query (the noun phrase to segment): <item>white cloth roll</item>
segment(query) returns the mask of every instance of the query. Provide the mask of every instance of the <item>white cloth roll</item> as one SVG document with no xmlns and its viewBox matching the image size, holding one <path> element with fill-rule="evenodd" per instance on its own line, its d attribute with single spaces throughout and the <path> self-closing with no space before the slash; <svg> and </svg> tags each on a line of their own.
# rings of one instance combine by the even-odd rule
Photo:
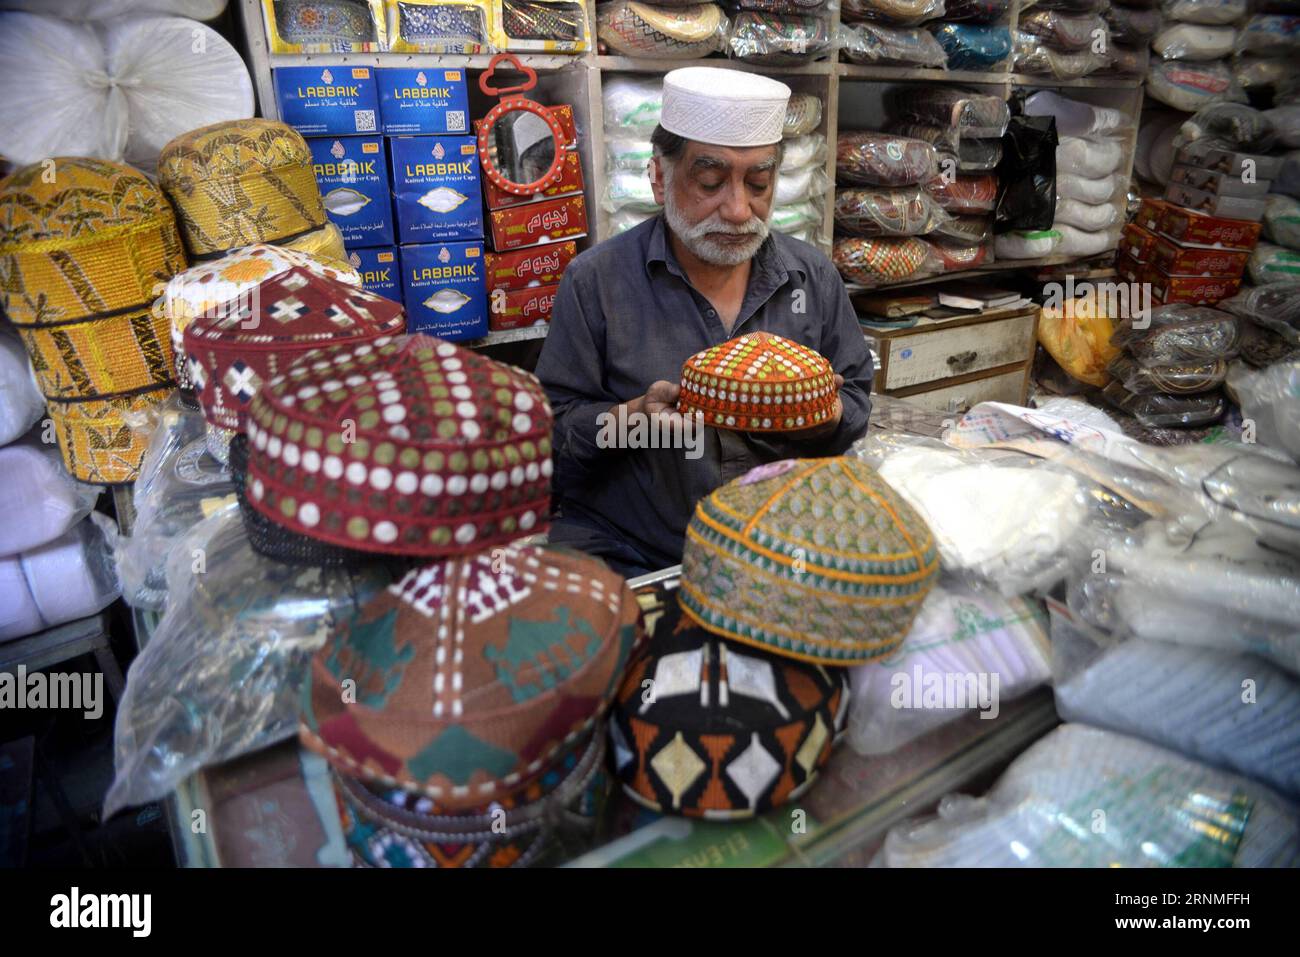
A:
<svg viewBox="0 0 1300 957">
<path fill-rule="evenodd" d="M 0 542 L 0 555 L 11 555 L 40 546 L 60 536 L 90 512 L 98 495 L 98 488 L 77 483 L 69 476 L 55 445 L 45 446 L 33 436 L 0 449 Z"/>
<path fill-rule="evenodd" d="M 111 545 L 99 523 L 88 517 L 53 541 L 19 555 L 0 560 L 0 634 L 0 641 L 19 637 L 96 613 L 115 600 L 120 591 L 112 559 Z M 112 523 L 102 516 L 96 516 L 106 527 Z"/>
</svg>

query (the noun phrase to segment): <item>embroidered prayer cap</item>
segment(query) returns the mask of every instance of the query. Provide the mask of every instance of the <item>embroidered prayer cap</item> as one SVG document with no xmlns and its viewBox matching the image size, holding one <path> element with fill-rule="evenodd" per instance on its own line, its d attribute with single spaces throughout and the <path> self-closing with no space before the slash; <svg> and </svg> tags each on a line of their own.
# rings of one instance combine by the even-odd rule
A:
<svg viewBox="0 0 1300 957">
<path fill-rule="evenodd" d="M 348 255 L 341 231 L 337 225 L 332 222 L 327 222 L 321 227 L 296 237 L 278 242 L 280 247 L 309 254 L 327 263 L 342 265 L 346 264 Z"/>
<path fill-rule="evenodd" d="M 699 626 L 680 611 L 676 590 L 657 586 L 638 594 L 652 639 L 645 652 L 630 666 L 619 690 L 609 726 L 615 772 L 626 794 L 639 803 L 661 813 L 725 820 L 751 817 L 799 796 L 811 786 L 846 724 L 850 693 L 848 670 L 801 662 L 732 643 Z"/>
<path fill-rule="evenodd" d="M 706 67 L 687 67 L 668 72 L 664 77 L 661 125 L 667 131 L 698 142 L 723 146 L 744 148 L 775 144 L 782 139 L 787 106 L 792 91 L 784 83 L 748 72 Z"/>
<path fill-rule="evenodd" d="M 331 776 L 345 840 L 358 866 L 380 867 L 475 868 L 519 868 L 552 864 L 581 852 L 590 844 L 608 795 L 609 778 L 604 769 L 605 743 L 603 729 L 598 729 L 566 751 L 534 781 L 515 794 L 505 796 L 478 810 L 458 813 L 439 811 L 435 802 L 412 791 L 374 786 L 332 771 Z"/>
<path fill-rule="evenodd" d="M 207 257 L 258 242 L 285 244 L 325 225 L 327 221 L 307 142 L 295 129 L 277 121 L 255 118 L 213 124 L 178 136 L 163 147 L 158 164 L 159 183 L 175 205 L 186 245 L 193 257 Z"/>
<path fill-rule="evenodd" d="M 371 345 L 338 348 L 307 356 L 260 390 L 247 420 L 250 449 L 248 497 L 254 508 L 290 530 L 336 545 L 366 551 L 437 558 L 480 551 L 544 529 L 549 511 L 552 417 L 543 389 L 531 374 L 429 336 L 413 335 Z"/>
<path fill-rule="evenodd" d="M 90 484 L 112 485 L 135 482 L 149 446 L 148 430 L 132 429 L 127 420 L 138 421 L 166 400 L 174 388 L 169 384 L 157 388 L 124 395 L 65 402 L 50 401 L 47 407 L 64 462 L 73 478 Z"/>
<path fill-rule="evenodd" d="M 700 500 L 688 528 L 683 556 L 680 602 L 688 615 L 713 632 L 790 657 L 833 665 L 853 665 L 889 653 L 904 639 L 938 573 L 939 559 L 933 535 L 926 522 L 867 465 L 851 457 L 783 461 L 758 467 Z"/>
<path fill-rule="evenodd" d="M 760 332 L 737 337 L 697 353 L 684 363 L 678 407 L 683 414 L 703 413 L 705 425 L 745 432 L 775 432 L 799 430 L 817 426 L 834 416 L 839 399 L 830 362 L 809 347 L 770 333 Z"/>
<path fill-rule="evenodd" d="M 183 335 L 191 380 L 209 423 L 233 430 L 241 429 L 248 405 L 263 382 L 285 371 L 298 358 L 324 345 L 366 342 L 398 334 L 405 330 L 405 317 L 401 306 L 390 300 L 301 266 L 295 266 L 245 290 L 243 294 L 210 308 L 187 325 Z"/>
<path fill-rule="evenodd" d="M 418 792 L 450 812 L 479 808 L 524 789 L 578 741 L 593 733 L 614 695 L 627 663 L 642 637 L 638 603 L 624 580 L 596 559 L 566 551 L 511 545 L 488 552 L 434 563 L 415 570 L 366 605 L 317 652 L 303 690 L 300 739 L 347 777 Z"/>
</svg>

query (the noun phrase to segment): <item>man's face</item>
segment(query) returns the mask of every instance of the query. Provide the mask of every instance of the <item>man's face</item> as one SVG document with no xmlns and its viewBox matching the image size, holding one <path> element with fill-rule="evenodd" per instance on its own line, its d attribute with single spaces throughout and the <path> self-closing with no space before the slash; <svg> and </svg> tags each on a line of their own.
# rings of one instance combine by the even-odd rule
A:
<svg viewBox="0 0 1300 957">
<path fill-rule="evenodd" d="M 653 179 L 654 196 L 664 205 L 667 223 L 679 240 L 697 257 L 714 265 L 731 266 L 752 259 L 768 234 L 767 221 L 771 213 L 778 169 L 777 147 L 732 148 L 703 144 L 690 141 L 676 160 L 657 161 L 658 174 Z"/>
</svg>

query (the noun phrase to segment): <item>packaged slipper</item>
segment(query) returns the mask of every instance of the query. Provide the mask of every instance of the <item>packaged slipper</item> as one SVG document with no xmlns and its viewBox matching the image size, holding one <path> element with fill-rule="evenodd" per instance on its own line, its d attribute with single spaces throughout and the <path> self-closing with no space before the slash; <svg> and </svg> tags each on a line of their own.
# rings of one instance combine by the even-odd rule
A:
<svg viewBox="0 0 1300 957">
<path fill-rule="evenodd" d="M 931 32 L 947 54 L 947 68 L 954 70 L 987 71 L 1006 60 L 1011 52 L 1011 34 L 1008 26 L 945 22 L 930 26 Z"/>
<path fill-rule="evenodd" d="M 746 11 L 736 14 L 727 43 L 727 52 L 732 57 L 748 63 L 775 65 L 795 65 L 816 60 L 829 54 L 831 44 L 827 20 L 817 17 Z"/>
<path fill-rule="evenodd" d="M 915 26 L 927 20 L 942 17 L 945 9 L 944 0 L 843 0 L 842 9 L 842 18 L 846 22 L 878 21 L 898 26 Z"/>
<path fill-rule="evenodd" d="M 871 286 L 901 282 L 935 274 L 942 268 L 925 241 L 915 237 L 879 237 L 875 238 L 843 238 L 836 241 L 832 253 L 832 260 L 846 281 Z"/>
<path fill-rule="evenodd" d="M 664 8 L 629 0 L 614 0 L 597 8 L 598 37 L 614 53 L 627 56 L 672 59 L 690 59 L 704 57 L 723 48 L 727 25 L 721 7 L 714 3 L 701 3 L 689 6 Z"/>
<path fill-rule="evenodd" d="M 897 27 L 879 23 L 864 22 L 855 24 L 840 24 L 839 45 L 845 59 L 852 63 L 874 65 L 902 65 L 925 68 L 943 68 L 947 62 L 947 54 L 927 29 L 915 27 Z"/>
<path fill-rule="evenodd" d="M 1100 15 L 1072 15 L 1056 11 L 1039 10 L 1021 16 L 1018 27 L 1021 31 L 1037 37 L 1051 48 L 1067 52 L 1078 51 L 1090 48 L 1099 37 L 1108 37 L 1108 28 L 1105 20 Z"/>
<path fill-rule="evenodd" d="M 846 234 L 858 236 L 907 236 L 928 234 L 949 218 L 945 213 L 920 186 L 889 189 L 850 188 L 837 190 L 834 213 L 836 225 Z"/>
<path fill-rule="evenodd" d="M 977 175 L 959 175 L 955 177 L 937 176 L 925 183 L 925 190 L 944 211 L 955 215 L 984 215 L 993 212 L 996 206 L 999 179 L 993 174 Z"/>
<path fill-rule="evenodd" d="M 846 184 L 882 186 L 902 186 L 915 185 L 932 179 L 937 171 L 937 155 L 935 149 L 924 141 L 878 132 L 846 132 L 839 135 L 837 142 L 837 181 Z"/>
</svg>

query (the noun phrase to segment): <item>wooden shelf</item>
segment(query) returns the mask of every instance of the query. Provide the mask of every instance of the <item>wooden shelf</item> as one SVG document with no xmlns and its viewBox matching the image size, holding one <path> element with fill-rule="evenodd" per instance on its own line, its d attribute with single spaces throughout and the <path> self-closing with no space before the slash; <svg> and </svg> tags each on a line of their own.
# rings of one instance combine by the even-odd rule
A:
<svg viewBox="0 0 1300 957">
<path fill-rule="evenodd" d="M 1016 73 L 1010 75 L 1011 82 L 1017 86 L 1058 88 L 1124 89 L 1128 90 L 1137 89 L 1143 82 L 1143 76 L 1097 75 L 1091 75 L 1074 79 L 1058 79 L 1049 75 L 1023 74 Z"/>
<path fill-rule="evenodd" d="M 1010 82 L 1012 74 L 994 72 L 950 70 L 938 68 L 916 68 L 885 65 L 862 65 L 847 63 L 838 63 L 837 72 L 841 78 L 853 80 L 915 82 L 921 81 L 986 85 L 1004 85 Z"/>
<path fill-rule="evenodd" d="M 368 53 L 269 54 L 269 64 L 271 68 L 305 66 L 314 64 L 400 68 L 487 69 L 493 54 L 466 55 L 377 52 Z M 555 70 L 580 67 L 584 62 L 583 54 L 562 55 L 558 54 L 517 54 L 518 59 L 525 65 L 538 70 Z"/>
<path fill-rule="evenodd" d="M 827 76 L 831 75 L 834 64 L 828 59 L 795 66 L 783 66 L 747 63 L 722 57 L 711 57 L 682 60 L 657 58 L 640 58 L 620 56 L 598 55 L 592 58 L 593 65 L 599 69 L 614 72 L 636 72 L 661 73 L 682 67 L 705 66 L 769 75 L 800 75 Z"/>
</svg>

